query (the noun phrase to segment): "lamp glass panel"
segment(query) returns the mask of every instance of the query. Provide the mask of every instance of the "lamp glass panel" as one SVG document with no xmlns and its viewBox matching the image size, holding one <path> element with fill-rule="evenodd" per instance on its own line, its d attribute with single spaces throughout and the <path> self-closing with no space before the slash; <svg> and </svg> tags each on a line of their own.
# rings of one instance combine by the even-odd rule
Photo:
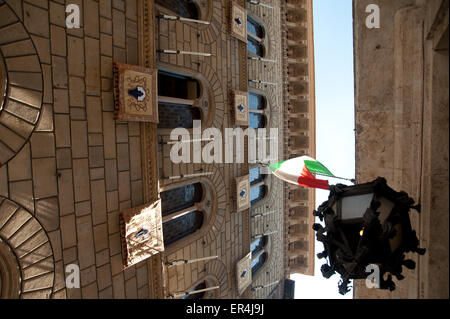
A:
<svg viewBox="0 0 450 319">
<path fill-rule="evenodd" d="M 383 197 L 380 198 L 376 200 L 379 201 L 381 205 L 380 206 L 377 210 L 380 213 L 379 218 L 380 222 L 383 223 L 389 216 L 394 206 L 394 203 L 387 199 Z"/>
<path fill-rule="evenodd" d="M 369 207 L 374 195 L 372 192 L 368 194 L 359 195 L 344 197 L 341 200 L 341 220 L 347 220 L 358 219 L 362 218 L 368 207 Z"/>
</svg>

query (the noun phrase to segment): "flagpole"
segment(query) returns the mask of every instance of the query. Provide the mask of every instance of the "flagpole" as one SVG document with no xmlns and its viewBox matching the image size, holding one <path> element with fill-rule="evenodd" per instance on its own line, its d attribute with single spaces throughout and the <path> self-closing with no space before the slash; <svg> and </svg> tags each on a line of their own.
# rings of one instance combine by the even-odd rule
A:
<svg viewBox="0 0 450 319">
<path fill-rule="evenodd" d="M 341 177 L 326 175 L 327 174 L 314 173 L 314 174 L 322 176 L 331 177 L 329 178 L 334 178 L 338 179 L 345 180 L 352 182 L 354 184 L 356 184 L 356 180 L 354 179 L 345 178 Z"/>
</svg>

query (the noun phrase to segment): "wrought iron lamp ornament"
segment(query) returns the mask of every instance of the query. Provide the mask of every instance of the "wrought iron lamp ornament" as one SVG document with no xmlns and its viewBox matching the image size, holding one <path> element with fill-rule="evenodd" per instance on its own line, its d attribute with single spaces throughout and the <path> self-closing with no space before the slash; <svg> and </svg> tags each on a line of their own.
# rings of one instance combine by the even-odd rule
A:
<svg viewBox="0 0 450 319">
<path fill-rule="evenodd" d="M 366 271 L 366 267 L 371 264 L 377 265 L 380 271 L 379 288 L 392 291 L 396 288 L 391 276 L 394 276 L 399 280 L 405 279 L 401 272 L 403 266 L 413 270 L 416 266 L 413 260 L 405 259 L 405 252 L 415 252 L 422 256 L 426 250 L 419 247 L 419 241 L 411 225 L 409 214 L 411 207 L 419 213 L 420 205 L 414 205 L 414 201 L 407 193 L 395 191 L 388 186 L 384 178 L 380 177 L 369 183 L 349 186 L 341 184 L 330 186 L 330 194 L 328 200 L 319 206 L 314 215 L 324 222 L 325 227 L 317 223 L 312 226 L 317 233 L 316 238 L 324 244 L 324 251 L 316 255 L 320 258 L 327 258 L 328 263 L 322 265 L 321 269 L 323 277 L 328 278 L 337 272 L 342 276 L 339 285 L 339 292 L 344 295 L 350 290 L 348 286 L 351 279 L 366 279 L 369 274 Z"/>
</svg>

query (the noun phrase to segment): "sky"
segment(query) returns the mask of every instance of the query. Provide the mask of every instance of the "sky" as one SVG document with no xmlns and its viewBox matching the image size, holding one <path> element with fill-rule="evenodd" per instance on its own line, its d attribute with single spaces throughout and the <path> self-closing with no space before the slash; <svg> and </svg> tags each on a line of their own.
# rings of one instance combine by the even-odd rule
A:
<svg viewBox="0 0 450 319">
<path fill-rule="evenodd" d="M 354 92 L 353 67 L 352 0 L 313 0 L 314 26 L 316 109 L 316 159 L 322 163 L 336 176 L 351 178 L 355 178 L 355 149 L 354 126 Z M 337 273 L 328 279 L 323 278 L 319 268 L 325 263 L 325 259 L 319 260 L 316 256 L 315 265 L 315 276 L 292 275 L 291 279 L 295 280 L 295 299 L 352 299 L 352 290 L 343 296 L 338 293 L 338 282 L 341 276 Z M 329 192 L 324 190 L 316 190 L 316 208 L 323 202 L 327 200 Z M 323 244 L 317 241 L 315 247 L 316 254 L 323 251 Z M 345 181 L 329 178 L 330 184 L 342 183 L 351 184 Z"/>
</svg>

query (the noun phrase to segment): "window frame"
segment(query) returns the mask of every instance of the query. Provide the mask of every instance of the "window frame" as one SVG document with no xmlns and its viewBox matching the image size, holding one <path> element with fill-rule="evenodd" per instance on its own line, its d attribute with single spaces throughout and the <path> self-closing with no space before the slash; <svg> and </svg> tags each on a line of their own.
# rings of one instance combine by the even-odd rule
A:
<svg viewBox="0 0 450 319">
<path fill-rule="evenodd" d="M 187 214 L 197 211 L 202 214 L 203 219 L 201 226 L 194 231 L 185 236 L 184 236 L 169 244 L 165 247 L 170 247 L 184 239 L 188 238 L 194 234 L 202 229 L 208 222 L 208 215 L 205 211 L 204 206 L 204 202 L 207 201 L 205 192 L 207 189 L 203 183 L 199 181 L 192 181 L 191 183 L 187 183 L 183 185 L 172 187 L 163 191 L 159 193 L 161 194 L 166 191 L 170 191 L 178 188 L 185 187 L 189 185 L 193 185 L 200 184 L 202 191 L 202 196 L 199 202 L 195 202 L 192 206 L 175 211 L 164 216 L 162 216 L 162 226 L 164 229 L 164 223 L 176 220 L 176 219 L 184 216 Z"/>
<path fill-rule="evenodd" d="M 266 28 L 262 22 L 257 18 L 256 18 L 251 14 L 247 13 L 247 25 L 249 25 L 249 21 L 255 22 L 251 24 L 257 24 L 262 30 L 262 37 L 259 37 L 255 34 L 249 31 L 247 26 L 247 41 L 254 41 L 258 43 L 261 47 L 262 51 L 261 55 L 256 54 L 248 50 L 248 43 L 247 46 L 247 55 L 264 58 L 267 56 L 267 35 Z"/>
<path fill-rule="evenodd" d="M 265 187 L 266 190 L 264 196 L 259 199 L 255 202 L 254 203 L 251 199 L 250 202 L 251 207 L 253 207 L 257 205 L 263 201 L 267 196 L 269 192 L 269 189 L 267 181 L 268 181 L 268 176 L 264 174 L 261 174 L 258 172 L 260 177 L 261 175 L 264 177 L 258 182 L 253 184 L 253 186 L 250 182 L 250 194 L 249 194 L 251 197 L 251 193 L 252 189 L 258 188 L 262 186 Z M 255 165 L 251 167 L 250 166 L 250 170 L 258 168 L 258 170 L 263 166 L 259 165 Z"/>
<path fill-rule="evenodd" d="M 253 128 L 255 129 L 262 128 L 267 128 L 268 126 L 268 118 L 266 113 L 269 108 L 268 101 L 268 99 L 266 95 L 256 91 L 252 89 L 249 89 L 248 92 L 249 108 L 248 106 L 249 116 L 249 127 L 251 127 L 250 124 L 250 113 L 259 114 L 263 116 L 264 118 L 264 125 L 265 126 Z M 250 108 L 250 96 L 251 94 L 262 97 L 263 104 L 263 108 L 261 109 L 254 109 Z"/>
<path fill-rule="evenodd" d="M 200 115 L 200 119 L 192 119 L 192 127 L 186 129 L 193 129 L 193 120 L 199 120 L 203 122 L 204 118 L 203 110 L 200 106 L 200 99 L 202 99 L 203 93 L 203 85 L 201 80 L 192 76 L 167 70 L 163 68 L 158 67 L 158 83 L 160 74 L 162 74 L 176 78 L 181 78 L 187 81 L 191 80 L 197 82 L 197 97 L 194 99 L 181 98 L 172 96 L 159 95 L 159 82 L 158 85 L 158 94 L 157 98 L 158 102 L 158 109 L 160 106 L 160 104 L 171 104 L 175 106 L 188 106 L 192 108 L 192 114 L 196 109 Z M 163 127 L 158 125 L 158 130 L 172 130 L 174 127 Z"/>
</svg>

